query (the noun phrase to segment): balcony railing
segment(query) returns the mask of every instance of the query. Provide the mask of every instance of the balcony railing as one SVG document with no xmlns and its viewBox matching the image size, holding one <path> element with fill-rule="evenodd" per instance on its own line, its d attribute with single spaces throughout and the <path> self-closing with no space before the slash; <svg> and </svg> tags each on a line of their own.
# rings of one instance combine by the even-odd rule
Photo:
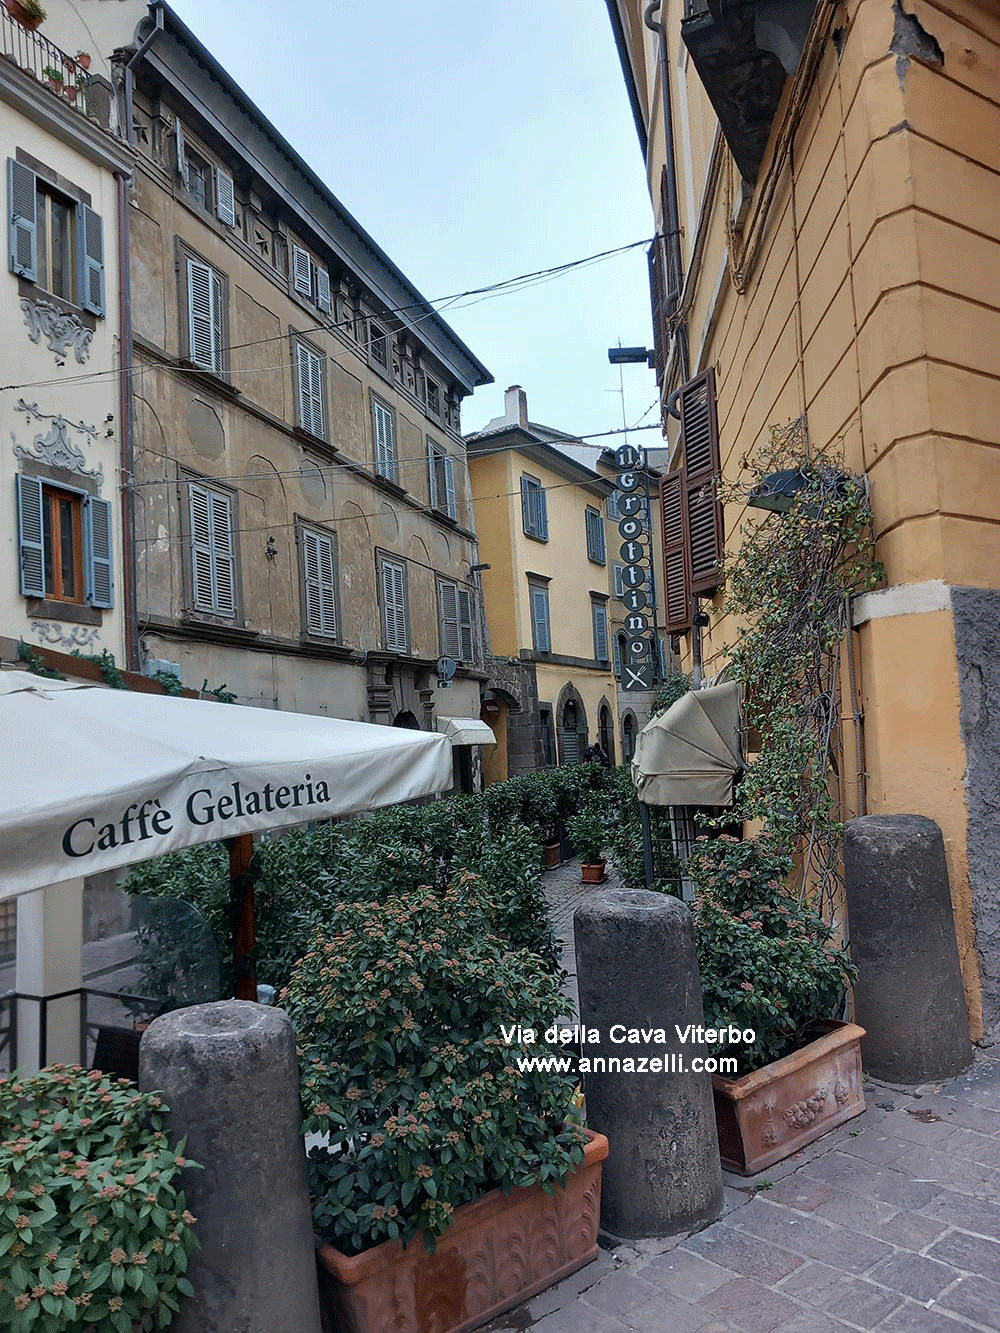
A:
<svg viewBox="0 0 1000 1333">
<path fill-rule="evenodd" d="M 105 81 L 92 78 L 75 59 L 36 31 L 30 31 L 12 17 L 4 5 L 0 2 L 0 54 L 41 85 L 51 94 L 102 126 L 108 128 L 108 99 Z"/>
</svg>

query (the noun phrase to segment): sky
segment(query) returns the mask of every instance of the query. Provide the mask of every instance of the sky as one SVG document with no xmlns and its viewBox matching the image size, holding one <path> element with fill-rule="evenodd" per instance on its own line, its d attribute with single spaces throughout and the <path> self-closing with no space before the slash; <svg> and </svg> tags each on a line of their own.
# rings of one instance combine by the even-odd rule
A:
<svg viewBox="0 0 1000 1333">
<path fill-rule="evenodd" d="M 645 169 L 604 0 L 492 0 L 305 0 L 277 11 L 263 0 L 171 0 L 176 12 L 424 296 L 436 304 L 440 298 L 650 238 L 653 226 Z M 576 435 L 615 429 L 626 424 L 656 422 L 654 375 L 645 365 L 610 366 L 606 350 L 613 345 L 652 345 L 645 246 L 515 292 L 453 304 L 443 316 L 496 379 L 463 405 L 463 432 L 474 431 L 503 412 L 503 391 L 516 382 L 527 391 L 530 419 Z M 657 435 L 648 430 L 638 437 L 652 447 Z"/>
</svg>

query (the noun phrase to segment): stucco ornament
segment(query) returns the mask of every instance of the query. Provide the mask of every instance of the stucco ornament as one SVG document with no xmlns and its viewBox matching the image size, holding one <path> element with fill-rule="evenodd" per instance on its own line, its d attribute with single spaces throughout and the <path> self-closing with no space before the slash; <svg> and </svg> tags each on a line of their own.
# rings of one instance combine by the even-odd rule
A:
<svg viewBox="0 0 1000 1333">
<path fill-rule="evenodd" d="M 55 622 L 32 620 L 31 630 L 42 644 L 55 645 L 69 649 L 89 648 L 99 642 L 100 636 L 98 628 L 73 625 L 65 625 Z"/>
<path fill-rule="evenodd" d="M 43 336 L 47 339 L 48 349 L 52 351 L 59 366 L 64 366 L 71 348 L 78 364 L 88 361 L 93 331 L 85 326 L 74 314 L 65 311 L 48 301 L 21 297 L 20 304 L 31 342 L 38 343 Z"/>
<path fill-rule="evenodd" d="M 72 423 L 60 414 L 49 414 L 39 411 L 37 404 L 28 404 L 21 398 L 15 406 L 15 411 L 24 412 L 28 425 L 34 421 L 48 421 L 52 423 L 47 432 L 36 434 L 30 447 L 19 444 L 12 431 L 13 451 L 18 459 L 39 462 L 95 478 L 99 485 L 103 480 L 103 468 L 100 464 L 95 468 L 88 468 L 86 454 L 70 437 L 68 432 L 72 430 L 83 434 L 91 445 L 97 440 L 97 427 L 83 422 Z"/>
</svg>

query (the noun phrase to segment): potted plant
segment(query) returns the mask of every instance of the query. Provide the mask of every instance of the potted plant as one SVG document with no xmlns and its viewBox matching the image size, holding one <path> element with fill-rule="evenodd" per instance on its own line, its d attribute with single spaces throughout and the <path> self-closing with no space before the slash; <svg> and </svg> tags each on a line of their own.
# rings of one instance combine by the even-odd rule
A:
<svg viewBox="0 0 1000 1333">
<path fill-rule="evenodd" d="M 54 1065 L 33 1076 L 0 1075 L 0 1157 L 6 1215 L 0 1237 L 0 1327 L 11 1333 L 52 1333 L 80 1325 L 105 1331 L 167 1326 L 192 1286 L 184 1275 L 196 1239 L 179 1180 L 182 1169 L 196 1165 L 183 1158 L 183 1141 L 172 1146 L 163 1128 L 166 1109 L 159 1098 L 78 1066 Z"/>
<path fill-rule="evenodd" d="M 59 93 L 62 91 L 64 80 L 64 73 L 61 67 L 47 66 L 42 71 L 44 76 L 48 81 L 50 87 L 54 92 Z"/>
<path fill-rule="evenodd" d="M 719 1046 L 718 1053 L 736 1058 L 740 1077 L 712 1077 L 722 1163 L 729 1168 L 750 1175 L 784 1158 L 864 1110 L 860 1057 L 861 1027 L 835 1020 L 856 972 L 846 951 L 836 946 L 831 928 L 810 903 L 785 889 L 793 858 L 767 834 L 746 842 L 724 835 L 712 840 L 700 839 L 688 867 L 696 886 L 694 916 L 706 1027 L 739 1029 L 742 1040 Z"/>
<path fill-rule="evenodd" d="M 85 72 L 89 70 L 91 63 L 91 53 L 84 51 L 78 51 L 75 56 L 75 61 L 81 70 Z"/>
<path fill-rule="evenodd" d="M 603 857 L 603 850 L 608 838 L 606 815 L 600 803 L 601 798 L 595 794 L 583 801 L 580 809 L 567 821 L 567 829 L 574 851 L 581 863 L 582 883 L 600 883 L 604 881 L 606 863 Z"/>
<path fill-rule="evenodd" d="M 563 1008 L 559 979 L 533 954 L 513 949 L 490 931 L 495 908 L 480 877 L 463 870 L 442 894 L 424 887 L 377 902 L 337 902 L 280 997 L 298 1032 L 305 1134 L 320 1136 L 308 1153 L 315 1228 L 325 1243 L 318 1256 L 342 1326 L 358 1333 L 467 1330 L 520 1302 L 586 1263 L 596 1254 L 601 1165 L 607 1141 L 573 1124 L 575 1080 L 572 1074 L 519 1066 L 525 1055 L 548 1054 L 541 1037 Z"/>
<path fill-rule="evenodd" d="M 28 30 L 33 31 L 46 19 L 46 12 L 37 0 L 6 0 L 6 6 L 12 18 Z"/>
</svg>

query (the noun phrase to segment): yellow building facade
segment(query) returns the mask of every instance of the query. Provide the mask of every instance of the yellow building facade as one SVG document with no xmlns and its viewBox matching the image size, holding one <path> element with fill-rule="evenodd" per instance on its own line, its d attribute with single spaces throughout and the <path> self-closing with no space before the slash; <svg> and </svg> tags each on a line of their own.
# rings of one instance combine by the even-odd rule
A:
<svg viewBox="0 0 1000 1333">
<path fill-rule="evenodd" d="M 731 482 L 773 428 L 800 421 L 816 448 L 839 445 L 849 470 L 868 477 L 886 587 L 856 599 L 852 618 L 863 720 L 862 784 L 846 779 L 841 793 L 845 814 L 914 813 L 935 819 L 944 837 L 972 1036 L 1000 1026 L 1000 881 L 995 844 L 999 727 L 989 703 L 1000 687 L 997 629 L 1000 601 L 1000 14 L 984 0 L 846 0 L 787 7 L 780 27 L 770 7 L 739 0 L 721 16 L 715 0 L 608 1 L 645 163 L 660 238 L 652 261 L 664 408 L 681 383 L 714 370 L 720 474 Z M 710 620 L 700 639 L 706 677 L 722 669 L 733 634 L 721 588 L 700 603 Z M 725 545 L 738 541 L 740 506 L 725 506 Z M 676 423 L 665 409 L 665 434 L 683 462 Z M 690 663 L 693 638 L 688 630 L 681 641 Z"/>
<path fill-rule="evenodd" d="M 615 678 L 612 663 L 610 565 L 606 520 L 611 483 L 558 446 L 580 445 L 573 437 L 529 421 L 525 391 L 514 385 L 505 394 L 505 414 L 466 440 L 471 488 L 482 569 L 481 582 L 491 655 L 484 716 L 499 739 L 496 749 L 484 752 L 484 779 L 492 782 L 545 766 L 580 761 L 589 745 L 600 743 L 613 763 L 618 753 Z"/>
</svg>

